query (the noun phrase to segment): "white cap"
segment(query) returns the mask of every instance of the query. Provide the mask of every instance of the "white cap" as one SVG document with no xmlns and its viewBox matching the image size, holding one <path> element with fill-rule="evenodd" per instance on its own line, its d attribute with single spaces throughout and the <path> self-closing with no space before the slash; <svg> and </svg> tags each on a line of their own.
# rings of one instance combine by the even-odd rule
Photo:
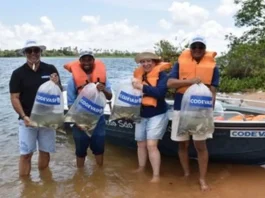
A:
<svg viewBox="0 0 265 198">
<path fill-rule="evenodd" d="M 27 48 L 35 47 L 39 48 L 43 51 L 46 50 L 46 46 L 40 44 L 35 40 L 27 40 L 25 43 L 24 47 L 21 49 L 21 52 L 24 53 Z"/>
<path fill-rule="evenodd" d="M 92 57 L 95 58 L 93 52 L 91 51 L 82 51 L 81 53 L 80 51 L 79 58 L 80 59 L 82 57 L 87 55 Z"/>
<path fill-rule="evenodd" d="M 198 42 L 204 44 L 206 47 L 206 39 L 202 36 L 197 36 L 193 37 L 191 41 L 190 46 L 194 43 Z"/>
</svg>

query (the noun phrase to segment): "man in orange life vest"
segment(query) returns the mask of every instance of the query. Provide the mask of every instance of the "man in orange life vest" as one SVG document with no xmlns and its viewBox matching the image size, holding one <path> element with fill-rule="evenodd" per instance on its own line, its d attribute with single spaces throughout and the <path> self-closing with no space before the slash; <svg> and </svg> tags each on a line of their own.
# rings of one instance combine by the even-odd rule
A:
<svg viewBox="0 0 265 198">
<path fill-rule="evenodd" d="M 88 51 L 83 51 L 85 52 L 80 53 L 79 60 L 68 64 L 64 65 L 65 69 L 66 69 L 72 73 L 73 77 L 69 80 L 67 90 L 67 99 L 69 108 L 74 102 L 78 95 L 78 94 L 87 83 L 95 83 L 99 82 L 97 85 L 97 89 L 103 92 L 107 100 L 109 100 L 112 98 L 112 94 L 111 90 L 110 83 L 107 78 L 106 73 L 105 65 L 100 60 L 96 60 L 92 52 Z M 75 142 L 76 156 L 76 163 L 78 168 L 84 167 L 85 159 L 87 155 L 87 150 L 89 146 L 95 156 L 96 161 L 99 166 L 103 166 L 103 158 L 105 139 L 105 119 L 103 114 L 100 118 L 92 134 L 91 138 L 83 131 L 81 127 L 74 125 L 72 129 L 73 129 L 73 137 Z"/>
<path fill-rule="evenodd" d="M 181 103 L 183 95 L 187 88 L 193 84 L 202 82 L 209 87 L 213 95 L 213 104 L 215 103 L 216 89 L 219 84 L 219 71 L 214 59 L 216 52 L 210 52 L 206 51 L 206 42 L 204 37 L 198 36 L 192 39 L 190 46 L 190 50 L 183 51 L 178 60 L 178 63 L 175 64 L 170 73 L 167 85 L 170 88 L 175 88 L 176 90 L 174 105 L 174 110 L 172 120 L 172 126 L 171 139 L 174 141 L 178 141 L 178 151 L 179 157 L 185 176 L 189 176 L 190 172 L 189 166 L 188 151 L 190 136 L 188 133 L 183 136 L 177 136 L 177 132 L 179 121 L 179 112 L 181 108 Z M 202 191 L 210 189 L 206 182 L 206 177 L 208 162 L 208 152 L 206 144 L 206 138 L 212 138 L 212 135 L 208 134 L 206 135 L 193 135 L 192 138 L 198 155 L 198 159 L 200 175 L 199 181 Z"/>
</svg>

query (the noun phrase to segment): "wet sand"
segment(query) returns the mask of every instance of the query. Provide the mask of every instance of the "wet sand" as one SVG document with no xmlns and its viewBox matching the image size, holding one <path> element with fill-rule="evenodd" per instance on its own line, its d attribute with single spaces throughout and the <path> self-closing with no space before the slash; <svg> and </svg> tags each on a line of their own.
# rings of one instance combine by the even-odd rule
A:
<svg viewBox="0 0 265 198">
<path fill-rule="evenodd" d="M 1 174 L 0 189 L 0 197 L 23 197 L 27 198 L 40 197 L 55 197 L 74 198 L 78 197 L 109 198 L 116 197 L 125 198 L 134 197 L 159 198 L 164 197 L 195 198 L 203 197 L 208 198 L 251 198 L 249 197 L 261 198 L 265 198 L 265 169 L 258 166 L 249 166 L 226 164 L 219 164 L 209 163 L 208 181 L 212 189 L 210 192 L 201 192 L 197 181 L 198 177 L 198 170 L 197 161 L 191 160 L 191 166 L 192 172 L 189 180 L 185 180 L 182 176 L 182 171 L 178 160 L 174 158 L 162 156 L 161 181 L 156 184 L 149 183 L 151 176 L 151 168 L 149 164 L 146 171 L 142 174 L 130 172 L 137 167 L 136 151 L 122 148 L 107 144 L 106 149 L 105 162 L 103 168 L 98 168 L 95 163 L 94 157 L 89 153 L 85 168 L 82 170 L 76 170 L 75 163 L 74 148 L 72 143 L 61 144 L 57 143 L 57 153 L 52 155 L 51 160 L 50 169 L 43 171 L 41 175 L 37 168 L 37 155 L 35 154 L 33 160 L 32 172 L 30 179 L 22 180 L 17 177 L 18 172 L 16 163 L 19 156 L 13 156 L 10 164 L 5 164 L 4 158 L 1 156 L 2 165 L 0 170 Z"/>
<path fill-rule="evenodd" d="M 2 139 L 0 143 L 0 147 L 2 151 L 0 155 L 0 197 L 6 197 L 11 198 L 22 197 L 27 198 L 44 197 L 83 198 L 81 197 L 102 198 L 159 198 L 163 197 L 194 198 L 249 198 L 253 197 L 258 198 L 265 198 L 265 169 L 259 166 L 252 166 L 218 163 L 209 163 L 208 182 L 213 190 L 206 192 L 201 192 L 198 183 L 198 168 L 197 161 L 191 159 L 191 177 L 187 180 L 182 177 L 182 170 L 179 162 L 177 158 L 168 157 L 162 156 L 161 175 L 161 183 L 153 184 L 149 182 L 152 174 L 150 164 L 148 166 L 146 171 L 142 174 L 131 173 L 137 166 L 137 158 L 136 151 L 115 146 L 108 143 L 106 145 L 105 162 L 102 168 L 97 167 L 93 156 L 88 149 L 88 158 L 84 170 L 77 170 L 75 163 L 74 146 L 72 137 L 69 135 L 57 134 L 57 153 L 51 155 L 51 159 L 50 168 L 40 173 L 37 168 L 37 153 L 34 154 L 32 162 L 32 169 L 30 178 L 23 180 L 18 177 L 18 161 L 19 157 L 18 150 L 16 124 L 9 131 L 14 131 L 9 134 L 3 127 Z M 265 100 L 265 93 L 251 93 L 243 95 L 231 94 L 232 97 L 240 97 L 253 100 Z"/>
</svg>

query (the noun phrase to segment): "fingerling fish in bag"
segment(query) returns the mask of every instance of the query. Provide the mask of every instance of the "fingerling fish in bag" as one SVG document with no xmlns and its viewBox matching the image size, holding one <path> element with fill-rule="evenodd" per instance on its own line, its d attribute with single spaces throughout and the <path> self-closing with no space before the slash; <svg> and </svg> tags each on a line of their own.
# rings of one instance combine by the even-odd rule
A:
<svg viewBox="0 0 265 198">
<path fill-rule="evenodd" d="M 202 83 L 198 83 L 200 84 L 195 84 L 189 87 L 184 94 L 181 105 L 180 115 L 177 135 L 183 135 L 187 133 L 191 134 L 191 135 L 195 134 L 199 135 L 208 134 L 212 134 L 214 131 L 214 127 L 213 104 L 213 98 L 212 93 L 208 87 Z"/>
<path fill-rule="evenodd" d="M 133 88 L 132 83 L 130 80 L 126 80 L 119 83 L 121 84 L 115 96 L 114 104 L 111 113 L 109 120 L 111 120 L 126 119 L 136 121 L 136 122 L 140 120 L 140 114 L 142 97 L 142 93 L 140 90 Z"/>
<path fill-rule="evenodd" d="M 106 104 L 106 100 L 105 96 L 102 92 L 98 91 L 95 84 L 93 83 L 89 83 L 82 89 L 74 103 L 66 114 L 65 117 L 65 122 L 75 123 L 80 127 L 90 136 L 92 135 L 94 128 L 95 128 L 98 121 L 101 116 L 104 115 L 104 109 Z"/>
<path fill-rule="evenodd" d="M 35 99 L 33 107 L 30 115 L 31 125 L 37 127 L 46 127 L 51 128 L 56 130 L 63 126 L 64 116 L 64 105 L 63 94 L 61 90 L 58 85 L 53 82 L 54 81 L 49 80 L 41 85 L 38 90 Z"/>
</svg>

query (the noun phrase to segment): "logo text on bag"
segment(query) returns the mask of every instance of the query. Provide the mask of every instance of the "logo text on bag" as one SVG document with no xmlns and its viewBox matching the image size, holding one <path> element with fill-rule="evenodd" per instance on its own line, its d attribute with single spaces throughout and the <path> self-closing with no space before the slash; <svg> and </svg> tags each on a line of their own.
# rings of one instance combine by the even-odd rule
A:
<svg viewBox="0 0 265 198">
<path fill-rule="evenodd" d="M 213 104 L 212 97 L 208 96 L 200 96 L 192 95 L 190 98 L 190 106 L 196 107 L 211 108 L 213 107 Z"/>
<path fill-rule="evenodd" d="M 141 96 L 137 96 L 129 94 L 123 91 L 121 91 L 118 98 L 120 100 L 131 105 L 140 105 L 141 103 Z"/>
<path fill-rule="evenodd" d="M 86 111 L 90 112 L 95 115 L 100 115 L 102 114 L 104 109 L 103 108 L 103 107 L 96 104 L 91 101 L 85 97 L 84 96 L 80 99 L 79 104 L 79 105 L 85 109 Z"/>
<path fill-rule="evenodd" d="M 51 105 L 60 105 L 60 95 L 55 95 L 39 92 L 38 92 L 36 96 L 36 101 L 42 104 Z"/>
</svg>

